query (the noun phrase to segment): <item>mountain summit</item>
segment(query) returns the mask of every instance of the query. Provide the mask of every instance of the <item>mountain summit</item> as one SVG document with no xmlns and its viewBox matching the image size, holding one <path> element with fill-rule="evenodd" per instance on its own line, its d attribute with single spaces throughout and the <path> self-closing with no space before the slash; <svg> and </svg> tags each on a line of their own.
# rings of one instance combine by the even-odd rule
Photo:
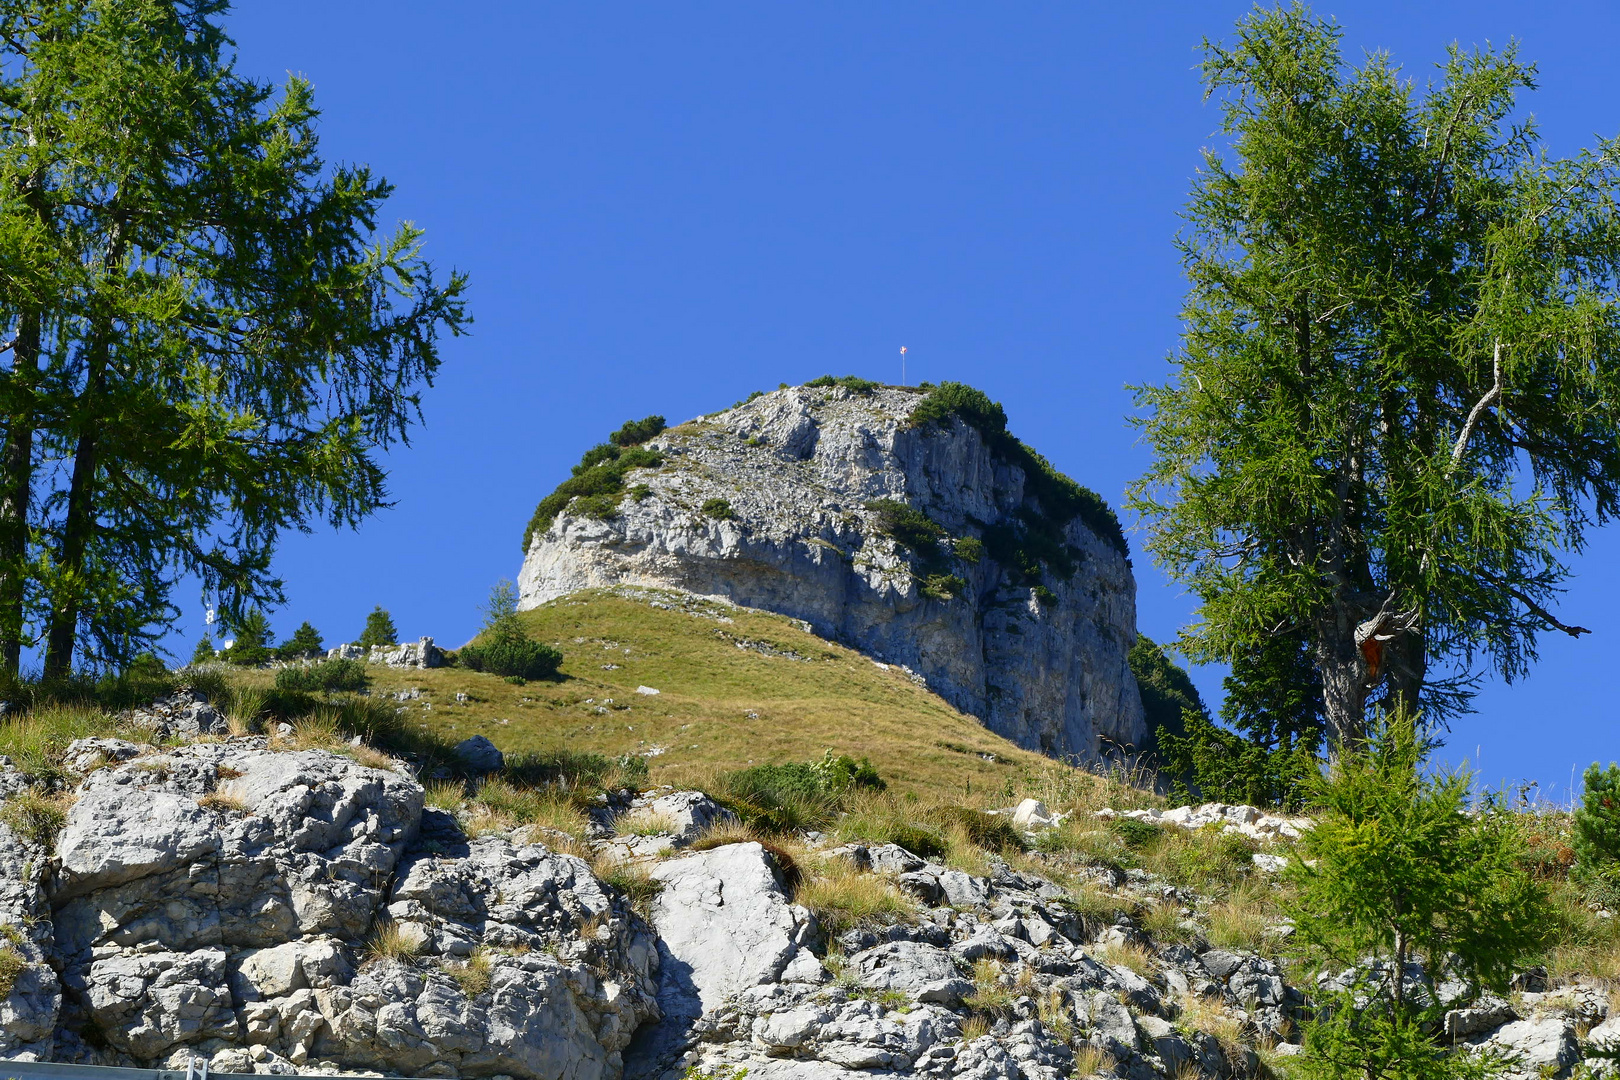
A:
<svg viewBox="0 0 1620 1080">
<path fill-rule="evenodd" d="M 1101 498 L 1061 474 L 1007 431 L 1002 408 L 968 386 L 892 388 L 852 378 L 823 380 L 778 390 L 667 430 L 659 417 L 630 424 L 586 454 L 570 480 L 540 504 L 526 539 L 519 605 L 527 609 L 581 589 L 633 585 L 672 588 L 800 618 L 817 634 L 854 647 L 880 662 L 903 666 L 947 700 L 1022 747 L 1095 763 L 1116 747 L 1138 747 L 1149 732 L 1128 655 L 1135 638 L 1135 584 L 1119 522 Z"/>
</svg>

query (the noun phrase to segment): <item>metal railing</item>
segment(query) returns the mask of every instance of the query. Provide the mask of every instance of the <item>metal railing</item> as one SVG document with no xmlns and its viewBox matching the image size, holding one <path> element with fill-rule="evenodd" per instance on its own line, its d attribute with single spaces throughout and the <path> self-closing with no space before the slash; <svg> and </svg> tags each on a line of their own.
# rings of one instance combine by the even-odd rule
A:
<svg viewBox="0 0 1620 1080">
<path fill-rule="evenodd" d="M 185 1070 L 94 1066 L 46 1062 L 0 1061 L 0 1080 L 255 1080 L 263 1074 L 210 1073 L 206 1057 L 192 1057 Z"/>
</svg>

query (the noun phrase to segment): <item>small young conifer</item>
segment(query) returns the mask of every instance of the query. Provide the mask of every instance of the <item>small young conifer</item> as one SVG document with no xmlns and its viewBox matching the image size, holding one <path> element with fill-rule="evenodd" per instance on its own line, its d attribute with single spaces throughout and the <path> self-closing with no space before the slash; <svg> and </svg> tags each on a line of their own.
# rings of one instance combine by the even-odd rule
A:
<svg viewBox="0 0 1620 1080">
<path fill-rule="evenodd" d="M 1473 800 L 1470 773 L 1423 768 L 1427 746 L 1407 716 L 1374 723 L 1371 741 L 1342 754 L 1334 769 L 1311 785 L 1317 823 L 1305 835 L 1289 870 L 1297 893 L 1289 913 L 1296 927 L 1290 942 L 1321 981 L 1314 997 L 1314 1018 L 1306 1027 L 1302 1070 L 1310 1080 L 1445 1080 L 1490 1074 L 1490 1060 L 1453 1052 L 1444 1039 L 1444 1012 L 1458 1003 L 1441 1003 L 1428 986 L 1450 976 L 1475 989 L 1505 993 L 1512 973 L 1535 955 L 1552 920 L 1544 891 L 1525 869 L 1521 833 L 1514 816 L 1495 799 Z"/>
<path fill-rule="evenodd" d="M 356 644 L 365 649 L 380 645 L 390 645 L 397 644 L 397 630 L 389 612 L 377 605 L 367 617 L 364 629 Z"/>
</svg>

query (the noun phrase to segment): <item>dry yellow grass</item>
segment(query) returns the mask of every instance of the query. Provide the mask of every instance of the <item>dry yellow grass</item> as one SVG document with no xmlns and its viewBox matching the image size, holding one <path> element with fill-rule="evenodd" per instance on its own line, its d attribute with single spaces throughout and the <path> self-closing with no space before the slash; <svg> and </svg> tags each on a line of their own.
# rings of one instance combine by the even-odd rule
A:
<svg viewBox="0 0 1620 1080">
<path fill-rule="evenodd" d="M 860 653 L 809 634 L 787 617 L 712 605 L 713 617 L 659 608 L 601 590 L 565 597 L 520 615 L 531 635 L 564 653 L 561 680 L 512 685 L 497 677 L 454 668 L 402 672 L 371 665 L 374 698 L 415 687 L 422 696 L 404 703 L 411 721 L 454 742 L 481 733 L 510 755 L 527 751 L 594 751 L 613 757 L 663 748 L 649 760 L 653 782 L 695 787 L 707 775 L 756 763 L 819 759 L 827 748 L 870 758 L 893 789 L 971 805 L 1001 804 L 1049 777 L 1073 772 L 993 734 L 893 668 L 882 669 Z M 269 687 L 270 672 L 251 672 L 233 678 Z M 758 643 L 801 658 L 764 654 L 737 642 Z M 638 686 L 658 688 L 659 695 L 639 695 Z"/>
<path fill-rule="evenodd" d="M 1256 882 L 1249 882 L 1234 888 L 1210 907 L 1208 915 L 1208 938 L 1211 944 L 1223 948 L 1253 951 L 1263 950 L 1267 943 L 1267 930 L 1271 923 L 1276 906 L 1276 898 L 1268 893 L 1266 885 Z"/>
<path fill-rule="evenodd" d="M 419 944 L 413 939 L 406 936 L 396 922 L 385 920 L 377 924 L 366 944 L 365 953 L 369 959 L 378 960 L 386 959 L 405 960 L 416 956 L 419 951 Z"/>
<path fill-rule="evenodd" d="M 245 807 L 245 800 L 239 795 L 229 792 L 217 790 L 203 796 L 198 802 L 200 807 L 217 811 L 243 811 Z"/>
<path fill-rule="evenodd" d="M 1097 949 L 1097 956 L 1104 963 L 1123 967 L 1139 975 L 1150 976 L 1155 972 L 1156 968 L 1153 958 L 1145 949 L 1138 945 L 1127 943 L 1111 943 Z"/>
<path fill-rule="evenodd" d="M 841 860 L 824 861 L 811 859 L 808 866 L 809 876 L 799 884 L 794 899 L 812 911 L 827 931 L 834 934 L 854 926 L 893 920 L 914 913 L 916 904 L 882 875 L 859 872 Z"/>
<path fill-rule="evenodd" d="M 1105 1075 L 1112 1076 L 1116 1067 L 1116 1063 L 1112 1056 L 1088 1043 L 1083 1045 L 1075 1052 L 1073 1069 L 1071 1075 L 1079 1080 L 1085 1080 L 1091 1076 Z"/>
</svg>

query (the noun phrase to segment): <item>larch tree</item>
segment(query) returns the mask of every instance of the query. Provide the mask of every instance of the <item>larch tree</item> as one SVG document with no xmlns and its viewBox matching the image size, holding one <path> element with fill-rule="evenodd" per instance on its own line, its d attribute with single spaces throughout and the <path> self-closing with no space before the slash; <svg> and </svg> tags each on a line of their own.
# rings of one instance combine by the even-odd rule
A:
<svg viewBox="0 0 1620 1080">
<path fill-rule="evenodd" d="M 1353 68 L 1340 57 L 1340 29 L 1297 5 L 1248 15 L 1230 44 L 1206 43 L 1202 72 L 1209 95 L 1219 100 L 1227 147 L 1205 151 L 1179 242 L 1190 284 L 1182 341 L 1168 383 L 1138 388 L 1139 423 L 1154 462 L 1131 491 L 1157 561 L 1200 599 L 1199 616 L 1178 644 L 1194 661 L 1233 661 L 1289 636 L 1304 636 L 1320 681 L 1330 747 L 1361 739 L 1369 708 L 1419 710 L 1441 720 L 1464 707 L 1483 664 L 1512 680 L 1528 670 L 1541 632 L 1585 633 L 1554 612 L 1569 553 L 1620 505 L 1620 309 L 1615 296 L 1620 263 L 1620 144 L 1607 141 L 1567 159 L 1548 154 L 1530 121 L 1511 122 L 1517 92 L 1534 86 L 1534 71 L 1514 49 L 1450 52 L 1432 82 L 1418 87 L 1380 54 Z"/>
<path fill-rule="evenodd" d="M 126 661 L 174 620 L 173 587 L 188 574 L 219 595 L 228 616 L 281 598 L 269 564 L 279 533 L 319 521 L 351 526 L 386 502 L 385 473 L 376 456 L 420 419 L 419 393 L 439 367 L 438 337 L 464 329 L 463 277 L 437 278 L 421 254 L 421 233 L 410 224 L 378 237 L 376 217 L 392 188 L 361 165 L 328 168 L 318 154 L 311 88 L 295 78 L 280 90 L 237 74 L 221 24 L 226 0 L 0 0 L 0 316 L 9 362 L 0 379 L 0 664 L 15 673 L 24 644 L 44 643 L 46 676 L 64 675 L 78 662 Z"/>
</svg>

